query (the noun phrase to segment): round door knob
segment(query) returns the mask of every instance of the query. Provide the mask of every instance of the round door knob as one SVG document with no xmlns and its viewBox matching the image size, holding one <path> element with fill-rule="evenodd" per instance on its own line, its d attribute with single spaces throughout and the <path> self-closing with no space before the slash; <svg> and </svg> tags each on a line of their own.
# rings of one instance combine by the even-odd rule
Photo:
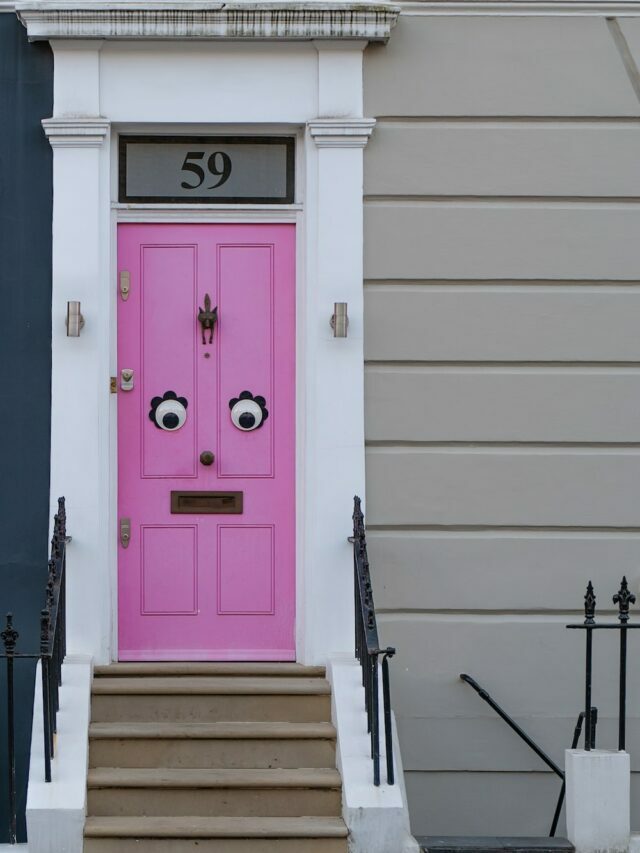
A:
<svg viewBox="0 0 640 853">
<path fill-rule="evenodd" d="M 205 466 L 209 466 L 213 464 L 215 457 L 213 452 L 206 450 L 208 451 L 203 451 L 200 455 L 200 460 L 201 464 Z"/>
</svg>

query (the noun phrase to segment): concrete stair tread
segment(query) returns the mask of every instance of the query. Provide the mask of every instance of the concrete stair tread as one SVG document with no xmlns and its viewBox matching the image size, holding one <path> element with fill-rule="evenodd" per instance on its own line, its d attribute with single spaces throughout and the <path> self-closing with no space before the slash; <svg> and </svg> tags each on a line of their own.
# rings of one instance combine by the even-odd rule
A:
<svg viewBox="0 0 640 853">
<path fill-rule="evenodd" d="M 312 739 L 335 740 L 337 732 L 331 723 L 260 722 L 168 723 L 158 722 L 106 723 L 91 723 L 88 736 L 93 739 L 210 739 L 269 740 L 294 739 L 307 740 Z"/>
<path fill-rule="evenodd" d="M 196 838 L 344 838 L 348 835 L 346 826 L 341 818 L 325 817 L 275 818 L 267 817 L 90 817 L 86 819 L 84 833 L 89 838 L 109 837 L 130 838 L 177 838 L 181 839 Z"/>
<path fill-rule="evenodd" d="M 117 663 L 94 667 L 94 677 L 99 678 L 109 677 L 170 676 L 183 677 L 196 676 L 253 677 L 257 676 L 268 677 L 324 677 L 326 673 L 325 666 L 304 666 L 300 664 L 283 662 L 278 663 L 244 662 L 142 662 L 140 663 Z"/>
<path fill-rule="evenodd" d="M 479 836 L 428 836 L 416 838 L 423 853 L 571 853 L 574 849 L 573 845 L 565 838 L 555 837 Z"/>
<path fill-rule="evenodd" d="M 330 684 L 323 678 L 289 677 L 256 677 L 176 676 L 158 677 L 150 676 L 134 677 L 129 678 L 115 677 L 103 677 L 94 679 L 92 691 L 94 695 L 247 695 L 330 695 Z"/>
<path fill-rule="evenodd" d="M 127 768 L 112 768 L 93 768 L 88 771 L 88 789 L 107 788 L 298 788 L 340 788 L 341 780 L 339 772 L 334 768 L 271 769 L 237 769 Z"/>
</svg>

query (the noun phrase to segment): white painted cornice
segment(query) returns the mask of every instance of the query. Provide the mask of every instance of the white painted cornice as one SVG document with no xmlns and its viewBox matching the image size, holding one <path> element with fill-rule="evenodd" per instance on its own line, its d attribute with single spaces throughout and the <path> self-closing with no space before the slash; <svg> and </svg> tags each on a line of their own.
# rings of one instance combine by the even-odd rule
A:
<svg viewBox="0 0 640 853">
<path fill-rule="evenodd" d="M 376 124 L 376 120 L 372 118 L 322 118 L 309 121 L 307 127 L 310 134 L 318 148 L 340 148 L 353 147 L 362 148 L 366 146 Z"/>
<path fill-rule="evenodd" d="M 208 39 L 293 41 L 319 39 L 356 39 L 375 42 L 386 42 L 398 18 L 399 7 L 386 3 L 358 2 L 343 0 L 328 2 L 286 2 L 205 2 L 201 0 L 28 0 L 14 3 L 18 16 L 27 29 L 29 40 L 65 39 Z"/>
<path fill-rule="evenodd" d="M 107 119 L 100 117 L 57 117 L 42 120 L 43 129 L 52 147 L 101 147 L 110 128 L 110 123 Z"/>
</svg>

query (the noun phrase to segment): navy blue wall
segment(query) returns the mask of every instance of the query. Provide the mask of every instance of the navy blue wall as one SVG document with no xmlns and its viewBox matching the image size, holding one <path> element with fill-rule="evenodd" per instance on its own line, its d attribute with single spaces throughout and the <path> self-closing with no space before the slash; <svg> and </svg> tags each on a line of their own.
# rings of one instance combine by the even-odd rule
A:
<svg viewBox="0 0 640 853">
<path fill-rule="evenodd" d="M 0 383 L 0 618 L 11 609 L 20 634 L 19 649 L 25 652 L 38 649 L 38 612 L 43 603 L 47 555 L 50 428 L 52 153 L 39 122 L 53 113 L 53 63 L 49 44 L 28 44 L 24 30 L 13 13 L 0 13 L 0 366 L 2 379 Z M 33 689 L 33 665 L 19 662 L 17 668 L 17 729 L 19 804 L 20 808 L 19 834 L 24 839 L 24 816 Z M 6 728 L 6 685 L 4 661 L 0 661 L 0 842 L 7 841 Z"/>
</svg>

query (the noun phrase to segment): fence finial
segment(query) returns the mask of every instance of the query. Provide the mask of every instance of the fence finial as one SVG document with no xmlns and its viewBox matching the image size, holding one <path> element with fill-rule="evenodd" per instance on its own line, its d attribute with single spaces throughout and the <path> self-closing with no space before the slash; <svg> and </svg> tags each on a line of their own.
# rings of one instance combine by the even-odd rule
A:
<svg viewBox="0 0 640 853">
<path fill-rule="evenodd" d="M 618 619 L 622 624 L 626 624 L 629 619 L 629 610 L 630 604 L 635 604 L 636 600 L 635 594 L 631 593 L 628 587 L 626 576 L 623 576 L 621 583 L 620 590 L 612 598 L 614 604 L 618 604 L 619 610 Z"/>
<path fill-rule="evenodd" d="M 595 614 L 596 598 L 593 586 L 591 581 L 589 581 L 587 587 L 586 593 L 584 597 L 584 602 L 585 616 L 584 625 L 590 625 L 595 624 Z"/>
<path fill-rule="evenodd" d="M 6 613 L 6 625 L 5 630 L 0 633 L 0 637 L 2 640 L 7 656 L 13 656 L 19 636 L 19 634 L 13 626 L 13 613 Z"/>
</svg>

